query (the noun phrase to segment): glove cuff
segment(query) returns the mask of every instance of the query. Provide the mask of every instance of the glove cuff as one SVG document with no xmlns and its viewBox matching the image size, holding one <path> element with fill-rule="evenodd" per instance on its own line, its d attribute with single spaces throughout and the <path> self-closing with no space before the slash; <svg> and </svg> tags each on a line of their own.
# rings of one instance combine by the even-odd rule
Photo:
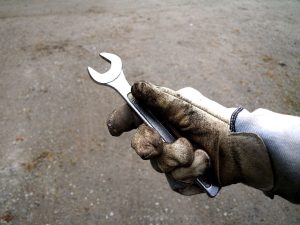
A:
<svg viewBox="0 0 300 225">
<path fill-rule="evenodd" d="M 225 186 L 236 183 L 243 183 L 249 186 L 265 191 L 271 190 L 273 186 L 273 173 L 270 158 L 267 150 L 263 142 L 256 134 L 250 133 L 232 133 L 221 139 L 219 145 L 217 157 L 212 157 L 215 159 L 214 166 L 215 173 L 216 173 L 221 186 Z"/>
</svg>

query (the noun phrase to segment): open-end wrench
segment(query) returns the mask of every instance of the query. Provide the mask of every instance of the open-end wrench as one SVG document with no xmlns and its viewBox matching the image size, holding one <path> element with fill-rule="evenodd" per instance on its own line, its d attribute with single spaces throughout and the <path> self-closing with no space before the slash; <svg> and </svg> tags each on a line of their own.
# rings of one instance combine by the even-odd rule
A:
<svg viewBox="0 0 300 225">
<path fill-rule="evenodd" d="M 131 87 L 126 79 L 122 69 L 122 62 L 119 56 L 109 53 L 102 52 L 100 55 L 103 59 L 111 63 L 111 68 L 106 72 L 102 74 L 99 73 L 90 67 L 88 69 L 89 74 L 94 81 L 99 84 L 103 85 L 108 86 L 116 90 L 123 98 L 128 104 L 146 124 L 150 127 L 155 129 L 160 135 L 163 141 L 169 143 L 173 143 L 177 139 L 148 109 L 142 107 L 133 96 L 131 93 Z M 195 180 L 195 184 L 203 189 L 207 193 L 209 197 L 214 197 L 219 193 L 220 187 L 214 184 L 213 179 L 211 179 L 211 175 L 207 176 L 200 176 Z M 167 178 L 169 176 L 167 173 Z M 180 187 L 180 182 L 178 184 Z"/>
</svg>

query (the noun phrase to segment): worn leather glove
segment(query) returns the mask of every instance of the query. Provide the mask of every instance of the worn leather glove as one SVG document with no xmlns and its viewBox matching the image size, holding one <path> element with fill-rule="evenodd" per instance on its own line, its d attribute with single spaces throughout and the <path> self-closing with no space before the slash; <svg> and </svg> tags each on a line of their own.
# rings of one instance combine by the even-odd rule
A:
<svg viewBox="0 0 300 225">
<path fill-rule="evenodd" d="M 172 144 L 164 143 L 157 132 L 143 123 L 127 105 L 122 106 L 114 111 L 109 117 L 107 121 L 107 125 L 110 132 L 113 136 L 119 136 L 124 132 L 139 127 L 132 140 L 132 146 L 140 157 L 144 159 L 151 159 L 152 165 L 157 171 L 167 173 L 169 177 L 183 184 L 178 186 L 174 185 L 173 190 L 185 195 L 190 195 L 200 193 L 203 191 L 193 184 L 196 177 L 205 173 L 210 166 L 220 186 L 225 186 L 237 183 L 242 183 L 261 190 L 266 191 L 271 190 L 273 186 L 273 173 L 268 152 L 261 138 L 257 135 L 253 133 L 236 133 L 234 129 L 234 124 L 236 116 L 241 109 L 227 108 L 205 97 L 193 88 L 184 88 L 177 92 L 164 87 L 159 87 L 147 82 L 137 82 L 132 87 L 132 93 L 137 100 L 141 102 L 147 107 L 162 121 L 167 124 L 176 133 L 179 138 Z"/>
</svg>

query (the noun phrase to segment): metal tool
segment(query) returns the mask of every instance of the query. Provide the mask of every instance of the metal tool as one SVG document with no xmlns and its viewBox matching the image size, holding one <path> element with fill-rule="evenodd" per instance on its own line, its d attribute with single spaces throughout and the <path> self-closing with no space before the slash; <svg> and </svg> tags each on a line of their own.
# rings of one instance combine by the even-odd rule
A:
<svg viewBox="0 0 300 225">
<path fill-rule="evenodd" d="M 102 52 L 100 55 L 106 61 L 111 63 L 111 68 L 105 73 L 101 74 L 96 71 L 90 67 L 88 67 L 88 71 L 90 76 L 96 83 L 111 87 L 117 91 L 124 99 L 128 104 L 148 126 L 154 128 L 160 135 L 163 140 L 168 143 L 173 143 L 176 139 L 168 129 L 147 109 L 143 108 L 136 100 L 131 93 L 131 87 L 126 79 L 122 69 L 122 62 L 119 56 L 109 53 Z M 196 178 L 195 184 L 202 188 L 210 197 L 216 196 L 220 189 L 219 185 L 214 185 L 212 181 L 211 177 L 201 177 Z"/>
</svg>

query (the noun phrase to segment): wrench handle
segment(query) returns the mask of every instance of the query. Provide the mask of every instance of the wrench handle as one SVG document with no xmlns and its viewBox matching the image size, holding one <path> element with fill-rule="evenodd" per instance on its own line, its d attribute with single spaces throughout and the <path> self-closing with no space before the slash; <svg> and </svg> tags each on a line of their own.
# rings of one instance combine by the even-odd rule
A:
<svg viewBox="0 0 300 225">
<path fill-rule="evenodd" d="M 134 107 L 131 106 L 145 123 L 150 127 L 155 129 L 160 135 L 163 140 L 164 141 L 168 143 L 172 143 L 177 140 L 176 139 L 164 125 L 154 116 L 152 112 L 142 107 L 141 106 L 133 96 L 130 92 L 127 96 L 130 102 L 133 106 Z"/>
<path fill-rule="evenodd" d="M 176 139 L 172 133 L 155 117 L 152 112 L 142 107 L 133 96 L 130 92 L 129 94 L 128 92 L 126 101 L 131 107 L 140 117 L 147 125 L 155 129 L 160 135 L 163 140 L 164 141 L 168 143 L 172 143 L 177 140 Z M 204 175 L 206 176 L 201 176 L 197 177 L 194 183 L 196 185 L 206 192 L 209 197 L 215 197 L 218 193 L 220 189 L 220 186 L 218 186 L 214 179 L 211 169 L 209 169 L 209 171 Z M 167 178 L 170 184 L 176 182 L 175 186 L 179 187 L 184 185 L 179 183 L 182 183 L 180 182 L 172 180 L 171 179 L 173 178 L 169 175 L 167 175 Z"/>
</svg>

